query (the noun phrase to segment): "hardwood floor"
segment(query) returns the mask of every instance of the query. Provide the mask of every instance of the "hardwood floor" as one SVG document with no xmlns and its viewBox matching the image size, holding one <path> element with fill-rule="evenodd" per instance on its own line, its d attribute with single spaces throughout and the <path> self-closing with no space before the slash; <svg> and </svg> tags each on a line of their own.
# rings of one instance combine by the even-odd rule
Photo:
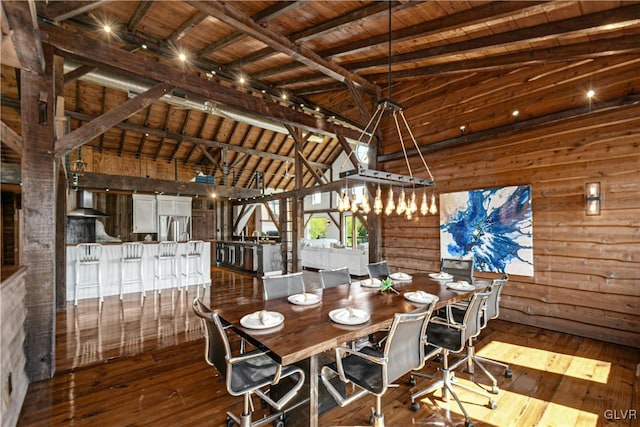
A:
<svg viewBox="0 0 640 427">
<path fill-rule="evenodd" d="M 230 396 L 216 371 L 205 363 L 203 356 L 204 342 L 200 323 L 191 311 L 190 302 L 197 293 L 212 305 L 238 300 L 250 301 L 263 298 L 260 280 L 250 275 L 212 268 L 212 289 L 192 287 L 182 293 L 166 291 L 159 295 L 148 293 L 143 305 L 137 294 L 128 295 L 122 302 L 116 297 L 106 298 L 99 317 L 97 301 L 80 301 L 76 309 L 71 305 L 57 316 L 56 375 L 50 380 L 31 384 L 22 411 L 18 426 L 99 426 L 194 425 L 223 426 L 227 409 L 239 414 L 242 398 Z M 498 377 L 500 393 L 495 397 L 499 407 L 493 411 L 486 406 L 486 400 L 471 393 L 460 391 L 460 396 L 476 426 L 640 426 L 639 349 L 631 348 L 494 319 L 483 332 L 477 343 L 478 354 L 510 363 L 514 376 L 508 380 L 497 367 L 489 369 Z M 464 419 L 454 401 L 443 403 L 438 392 L 422 400 L 418 413 L 409 409 L 411 387 L 403 379 L 398 387 L 389 389 L 382 400 L 387 426 L 428 425 L 436 424 L 450 426 L 464 425 Z M 366 425 L 374 399 L 367 397 L 344 408 L 334 408 L 321 416 L 319 425 Z M 317 273 L 305 271 L 305 282 L 312 285 L 319 282 Z M 424 372 L 437 374 L 438 363 L 429 362 Z M 413 390 L 425 387 L 430 380 L 420 379 Z M 459 371 L 456 376 L 466 382 L 469 375 Z M 481 375 L 477 375 L 479 382 L 488 383 Z"/>
</svg>

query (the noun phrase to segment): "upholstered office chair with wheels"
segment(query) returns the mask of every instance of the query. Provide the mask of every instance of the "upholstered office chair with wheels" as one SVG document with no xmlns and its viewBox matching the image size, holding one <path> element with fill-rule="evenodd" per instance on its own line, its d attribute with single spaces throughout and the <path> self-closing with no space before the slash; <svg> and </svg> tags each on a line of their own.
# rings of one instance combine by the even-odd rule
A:
<svg viewBox="0 0 640 427">
<path fill-rule="evenodd" d="M 323 289 L 324 288 L 328 288 L 346 284 L 351 285 L 351 278 L 348 267 L 343 267 L 341 268 L 320 270 L 319 272 Z"/>
<path fill-rule="evenodd" d="M 390 272 L 387 261 L 382 261 L 374 263 L 368 263 L 367 267 L 370 277 L 373 278 L 383 280 L 387 278 L 390 274 Z"/>
<path fill-rule="evenodd" d="M 441 261 L 441 272 L 450 273 L 456 281 L 466 281 L 469 283 L 473 283 L 474 264 L 474 259 L 443 258 Z"/>
<path fill-rule="evenodd" d="M 324 366 L 321 370 L 321 378 L 326 388 L 337 403 L 343 407 L 367 394 L 372 394 L 376 396 L 376 404 L 369 422 L 376 427 L 381 427 L 385 425 L 381 400 L 388 387 L 399 378 L 415 369 L 419 369 L 424 365 L 425 331 L 433 310 L 434 302 L 421 312 L 396 314 L 390 328 L 386 345 L 382 351 L 372 347 L 365 347 L 357 351 L 344 346 L 336 348 L 336 362 Z M 344 383 L 353 383 L 357 388 L 353 393 L 347 396 L 340 392 L 331 381 L 337 377 Z"/>
<path fill-rule="evenodd" d="M 192 305 L 194 313 L 201 318 L 206 332 L 205 351 L 205 359 L 208 364 L 216 368 L 226 381 L 227 391 L 234 396 L 244 396 L 243 413 L 239 417 L 229 412 L 227 413 L 226 426 L 231 427 L 236 423 L 241 427 L 250 427 L 259 426 L 274 421 L 278 427 L 284 426 L 284 413 L 282 409 L 295 395 L 303 385 L 305 376 L 302 370 L 294 366 L 284 366 L 277 363 L 263 351 L 255 350 L 236 355 L 232 354 L 228 336 L 217 313 L 209 309 L 197 296 L 193 301 Z M 278 412 L 271 414 L 256 421 L 252 421 L 252 394 L 256 394 Z M 274 401 L 264 389 L 276 384 L 282 379 L 291 376 L 295 381 L 294 385 L 279 400 Z"/>
<path fill-rule="evenodd" d="M 475 374 L 475 366 L 478 366 L 492 382 L 492 393 L 498 394 L 499 390 L 496 379 L 483 364 L 484 363 L 503 367 L 505 369 L 504 373 L 505 377 L 512 378 L 512 373 L 507 364 L 475 355 L 475 338 L 469 338 L 467 345 L 467 352 L 464 358 L 458 361 L 449 368 L 453 370 L 466 363 L 466 373 Z M 490 287 L 489 296 L 481 313 L 480 324 L 481 329 L 485 328 L 489 320 L 499 317 L 499 307 L 502 290 L 508 279 L 507 274 L 503 278 L 493 280 Z M 455 306 L 452 310 L 453 317 L 457 320 L 462 318 L 465 310 L 459 306 Z"/>
<path fill-rule="evenodd" d="M 474 425 L 471 421 L 467 412 L 453 387 L 459 387 L 487 398 L 489 402 L 489 407 L 495 409 L 497 404 L 488 393 L 483 390 L 472 388 L 457 382 L 452 368 L 448 363 L 448 357 L 450 353 L 459 353 L 463 351 L 469 338 L 476 336 L 480 331 L 480 319 L 483 308 L 489 296 L 489 292 L 473 294 L 466 309 L 461 323 L 456 322 L 453 318 L 445 319 L 437 317 L 432 318 L 427 328 L 426 338 L 430 349 L 433 347 L 441 349 L 442 359 L 442 378 L 423 390 L 411 395 L 411 408 L 416 412 L 419 408 L 419 403 L 415 400 L 424 395 L 428 394 L 438 389 L 442 389 L 443 401 L 448 401 L 449 395 L 453 396 L 465 417 L 465 426 L 470 427 Z M 413 372 L 411 377 L 413 383 L 415 375 L 430 378 L 432 377 L 419 373 Z"/>
<path fill-rule="evenodd" d="M 265 276 L 262 278 L 263 282 L 263 292 L 264 300 L 279 298 L 301 293 L 304 293 L 305 288 L 302 271 L 297 273 L 292 273 L 283 275 L 271 276 Z"/>
</svg>

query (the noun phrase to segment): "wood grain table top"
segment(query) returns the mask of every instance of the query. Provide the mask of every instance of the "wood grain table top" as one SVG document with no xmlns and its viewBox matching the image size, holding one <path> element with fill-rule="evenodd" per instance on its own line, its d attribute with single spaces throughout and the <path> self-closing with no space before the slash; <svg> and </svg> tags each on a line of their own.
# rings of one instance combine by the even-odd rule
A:
<svg viewBox="0 0 640 427">
<path fill-rule="evenodd" d="M 421 273 L 413 275 L 413 280 L 406 282 L 393 282 L 398 294 L 391 291 L 382 293 L 376 288 L 368 288 L 356 283 L 325 289 L 307 291 L 318 294 L 322 299 L 315 305 L 294 305 L 285 298 L 249 303 L 226 304 L 211 308 L 217 311 L 224 322 L 233 326 L 240 335 L 259 348 L 268 351 L 274 359 L 283 364 L 295 363 L 316 354 L 332 349 L 341 344 L 378 331 L 390 326 L 395 313 L 405 313 L 423 309 L 426 305 L 413 303 L 404 298 L 404 293 L 419 290 L 435 295 L 439 298 L 435 308 L 441 308 L 448 304 L 467 298 L 475 291 L 463 292 L 454 292 L 448 289 L 444 283 L 436 281 Z M 261 310 L 274 311 L 283 315 L 285 319 L 282 324 L 268 329 L 250 329 L 240 326 L 241 317 Z M 370 320 L 359 325 L 344 325 L 333 322 L 329 317 L 329 311 L 346 307 L 364 310 L 370 314 Z M 476 291 L 482 290 L 486 287 L 484 282 L 476 285 Z"/>
</svg>

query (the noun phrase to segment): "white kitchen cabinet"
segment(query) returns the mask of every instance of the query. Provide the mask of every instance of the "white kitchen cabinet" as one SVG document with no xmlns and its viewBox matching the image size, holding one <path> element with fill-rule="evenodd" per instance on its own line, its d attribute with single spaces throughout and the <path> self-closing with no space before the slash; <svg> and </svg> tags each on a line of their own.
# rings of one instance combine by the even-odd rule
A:
<svg viewBox="0 0 640 427">
<path fill-rule="evenodd" d="M 190 197 L 169 196 L 159 195 L 157 197 L 157 208 L 158 210 L 157 215 L 162 216 L 182 216 L 191 217 L 191 209 L 192 201 Z"/>
<path fill-rule="evenodd" d="M 133 194 L 133 233 L 157 233 L 157 220 L 156 197 L 149 195 L 143 195 Z"/>
</svg>

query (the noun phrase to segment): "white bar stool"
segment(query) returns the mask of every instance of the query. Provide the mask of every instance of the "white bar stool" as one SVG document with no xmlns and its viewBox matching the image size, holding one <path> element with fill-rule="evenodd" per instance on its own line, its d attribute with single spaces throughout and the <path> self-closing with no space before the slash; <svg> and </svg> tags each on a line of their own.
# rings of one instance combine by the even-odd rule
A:
<svg viewBox="0 0 640 427">
<path fill-rule="evenodd" d="M 124 286 L 127 284 L 138 284 L 143 298 L 146 296 L 143 280 L 143 274 L 142 259 L 144 248 L 143 242 L 128 242 L 122 244 L 121 257 L 121 270 L 120 293 L 120 299 L 123 300 Z M 130 268 L 128 269 L 130 274 L 126 274 L 127 265 L 131 265 L 139 272 L 136 278 Z"/>
<path fill-rule="evenodd" d="M 177 262 L 176 257 L 178 244 L 174 241 L 163 241 L 158 244 L 158 252 L 155 258 L 154 290 L 158 289 L 158 293 L 161 293 L 162 280 L 170 279 L 172 287 L 180 286 L 179 279 L 177 273 Z M 162 266 L 169 266 L 168 270 Z"/>
<path fill-rule="evenodd" d="M 102 245 L 97 243 L 81 243 L 76 246 L 75 284 L 74 297 L 74 305 L 77 306 L 79 293 L 80 289 L 92 287 L 97 287 L 100 304 L 104 301 L 102 292 L 101 269 L 101 261 Z M 94 267 L 96 271 L 96 276 L 95 280 L 91 280 L 92 278 L 90 274 Z M 84 272 L 87 274 L 82 274 L 82 270 L 90 270 Z"/>
<path fill-rule="evenodd" d="M 195 240 L 193 241 L 188 241 L 185 245 L 185 251 L 181 254 L 182 260 L 182 264 L 184 267 L 181 272 L 181 278 L 183 281 L 182 286 L 188 286 L 190 277 L 197 279 L 198 275 L 201 281 L 194 284 L 202 283 L 203 288 L 206 288 L 206 281 L 204 276 L 204 272 L 202 255 L 204 247 L 204 242 L 200 240 Z M 194 268 L 190 268 L 192 264 Z"/>
</svg>

